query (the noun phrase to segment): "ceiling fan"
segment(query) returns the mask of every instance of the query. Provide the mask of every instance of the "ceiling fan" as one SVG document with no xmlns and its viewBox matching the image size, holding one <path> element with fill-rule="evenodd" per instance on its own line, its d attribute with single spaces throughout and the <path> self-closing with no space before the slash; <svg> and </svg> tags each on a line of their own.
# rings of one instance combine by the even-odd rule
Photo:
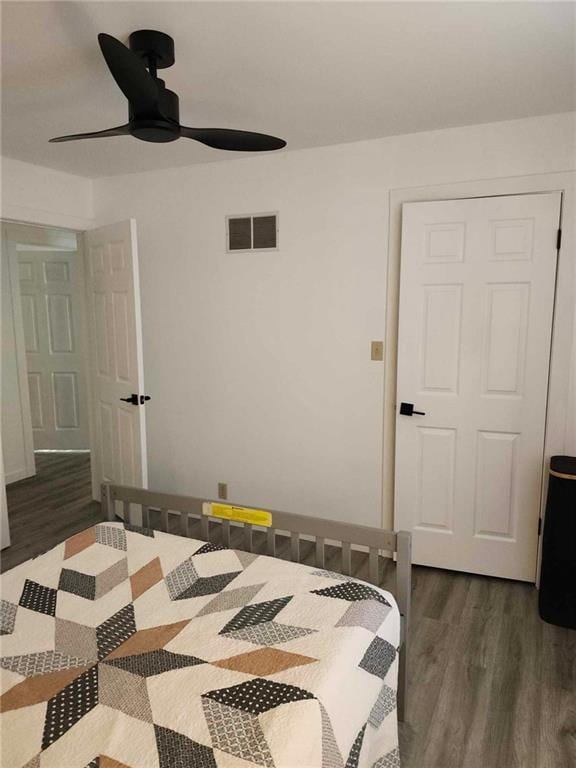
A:
<svg viewBox="0 0 576 768">
<path fill-rule="evenodd" d="M 99 45 L 108 66 L 117 84 L 129 102 L 129 122 L 123 125 L 100 131 L 62 136 L 50 139 L 52 143 L 113 136 L 130 135 L 145 141 L 159 143 L 174 141 L 181 137 L 190 138 L 217 149 L 237 151 L 269 151 L 283 148 L 286 144 L 285 140 L 264 134 L 239 130 L 210 128 L 195 128 L 179 125 L 179 98 L 176 93 L 166 88 L 163 80 L 157 77 L 157 70 L 172 66 L 175 60 L 173 39 L 167 34 L 151 30 L 140 30 L 132 33 L 129 38 L 129 48 L 113 37 L 104 33 L 98 35 Z"/>
</svg>

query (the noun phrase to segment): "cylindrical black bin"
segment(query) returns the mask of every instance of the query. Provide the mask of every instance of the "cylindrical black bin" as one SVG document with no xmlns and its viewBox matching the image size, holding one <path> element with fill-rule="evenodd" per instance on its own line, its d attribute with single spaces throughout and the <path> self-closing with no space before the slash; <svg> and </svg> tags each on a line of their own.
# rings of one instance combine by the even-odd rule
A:
<svg viewBox="0 0 576 768">
<path fill-rule="evenodd" d="M 541 618 L 547 622 L 564 627 L 576 629 L 576 457 L 555 456 L 551 458 L 546 513 L 543 537 L 542 562 L 539 596 L 539 611 Z"/>
</svg>

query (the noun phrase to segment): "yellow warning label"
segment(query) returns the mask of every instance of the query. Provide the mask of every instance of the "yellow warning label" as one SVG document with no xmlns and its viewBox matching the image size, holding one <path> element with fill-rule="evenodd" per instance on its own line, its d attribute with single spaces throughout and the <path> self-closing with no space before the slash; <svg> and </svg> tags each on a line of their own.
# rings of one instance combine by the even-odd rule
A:
<svg viewBox="0 0 576 768">
<path fill-rule="evenodd" d="M 264 510 L 217 503 L 205 503 L 203 506 L 203 514 L 208 516 L 265 527 L 272 527 L 272 514 Z"/>
</svg>

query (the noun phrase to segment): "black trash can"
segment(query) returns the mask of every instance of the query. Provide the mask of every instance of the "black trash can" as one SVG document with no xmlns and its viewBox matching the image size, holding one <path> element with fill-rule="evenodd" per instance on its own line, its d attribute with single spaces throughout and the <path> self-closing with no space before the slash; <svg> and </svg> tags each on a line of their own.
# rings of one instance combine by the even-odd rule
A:
<svg viewBox="0 0 576 768">
<path fill-rule="evenodd" d="M 541 618 L 547 622 L 564 627 L 576 629 L 576 457 L 555 456 L 551 458 L 545 522 L 543 536 L 542 563 L 539 596 L 539 611 Z"/>
</svg>

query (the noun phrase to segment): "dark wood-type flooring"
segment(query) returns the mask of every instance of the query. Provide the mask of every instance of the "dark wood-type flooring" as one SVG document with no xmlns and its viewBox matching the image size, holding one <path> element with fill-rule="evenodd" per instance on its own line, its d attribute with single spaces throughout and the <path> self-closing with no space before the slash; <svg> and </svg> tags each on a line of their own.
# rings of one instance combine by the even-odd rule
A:
<svg viewBox="0 0 576 768">
<path fill-rule="evenodd" d="M 74 454 L 36 454 L 35 456 L 37 474 L 33 477 L 10 484 L 7 488 L 8 509 L 11 539 L 11 546 L 1 552 L 0 572 L 5 571 L 30 558 L 47 551 L 70 536 L 91 526 L 104 519 L 100 510 L 100 504 L 91 500 L 90 453 Z"/>
<path fill-rule="evenodd" d="M 532 585 L 415 566 L 413 570 L 413 613 L 409 647 L 409 693 L 407 722 L 401 725 L 402 768 L 576 768 L 576 630 L 562 629 L 540 621 L 537 611 L 537 592 Z M 44 455 L 37 455 L 37 476 L 8 487 L 8 505 L 13 545 L 2 553 L 2 571 L 51 548 L 57 543 L 103 519 L 98 504 L 90 499 L 89 455 L 85 454 Z M 354 552 L 354 574 L 362 578 L 366 568 L 366 556 Z M 384 560 L 384 587 L 393 588 L 393 562 Z M 328 547 L 327 567 L 339 554 Z M 303 557 L 312 557 L 311 547 Z"/>
</svg>

